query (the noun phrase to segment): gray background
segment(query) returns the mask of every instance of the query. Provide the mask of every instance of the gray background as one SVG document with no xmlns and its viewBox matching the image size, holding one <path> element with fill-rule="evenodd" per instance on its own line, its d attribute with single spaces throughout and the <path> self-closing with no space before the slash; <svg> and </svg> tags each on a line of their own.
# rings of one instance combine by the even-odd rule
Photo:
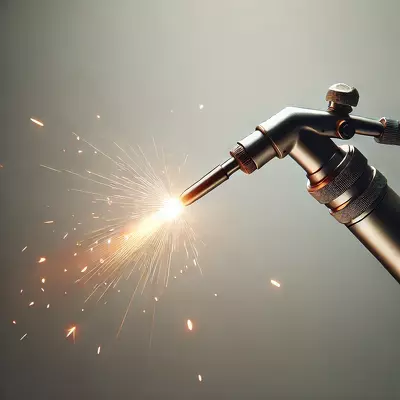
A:
<svg viewBox="0 0 400 400">
<path fill-rule="evenodd" d="M 127 398 L 166 399 L 395 399 L 400 397 L 400 310 L 400 292 L 397 284 L 362 246 L 306 193 L 304 174 L 291 159 L 275 160 L 249 178 L 240 174 L 188 210 L 206 246 L 200 250 L 205 277 L 193 273 L 168 290 L 157 312 L 151 352 L 148 348 L 149 323 L 132 314 L 118 342 L 112 336 L 125 303 L 114 304 L 83 323 L 86 327 L 75 347 L 62 340 L 70 305 L 61 304 L 50 319 L 36 310 L 28 310 L 18 291 L 31 286 L 32 260 L 51 242 L 37 227 L 48 215 L 42 207 L 49 202 L 58 205 L 59 219 L 70 205 L 60 193 L 65 184 L 54 182 L 37 167 L 41 163 L 56 164 L 62 139 L 73 131 L 83 132 L 95 141 L 97 132 L 146 147 L 154 136 L 178 160 L 189 154 L 188 163 L 176 185 L 178 193 L 224 159 L 235 142 L 252 131 L 255 126 L 288 105 L 325 108 L 324 95 L 331 83 L 344 82 L 358 87 L 360 98 L 357 114 L 377 118 L 383 116 L 400 118 L 399 1 L 195 1 L 7 1 L 1 0 L 2 58 L 0 163 L 1 217 L 1 337 L 2 399 L 123 399 Z M 379 146 L 369 138 L 355 138 L 353 142 L 386 176 L 395 190 L 399 191 L 400 149 Z M 186 318 L 192 318 L 198 328 L 190 337 L 183 328 Z M 46 123 L 40 131 L 28 121 L 34 114 Z M 283 283 L 279 291 L 269 283 L 271 277 Z M 22 257 L 20 251 L 29 241 L 31 252 Z M 95 353 L 99 342 L 106 343 L 99 358 Z M 22 326 L 9 324 L 16 314 Z M 18 341 L 24 332 L 30 332 L 27 341 Z M 203 383 L 198 383 L 197 374 L 203 374 Z"/>
</svg>

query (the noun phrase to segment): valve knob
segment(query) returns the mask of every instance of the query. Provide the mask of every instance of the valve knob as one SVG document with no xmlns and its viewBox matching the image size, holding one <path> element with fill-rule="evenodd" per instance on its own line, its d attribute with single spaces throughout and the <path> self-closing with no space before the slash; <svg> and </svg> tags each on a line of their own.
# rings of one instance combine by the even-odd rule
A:
<svg viewBox="0 0 400 400">
<path fill-rule="evenodd" d="M 326 97 L 326 101 L 339 105 L 345 106 L 356 107 L 358 103 L 359 99 L 359 94 L 356 88 L 355 88 L 343 83 L 338 83 L 331 86 L 328 90 Z"/>
</svg>

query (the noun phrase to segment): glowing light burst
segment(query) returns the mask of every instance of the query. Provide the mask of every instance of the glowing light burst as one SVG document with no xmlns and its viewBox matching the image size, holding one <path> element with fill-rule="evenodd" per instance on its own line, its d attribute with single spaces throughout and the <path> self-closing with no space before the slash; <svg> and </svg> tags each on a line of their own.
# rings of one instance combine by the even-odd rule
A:
<svg viewBox="0 0 400 400">
<path fill-rule="evenodd" d="M 150 285 L 157 285 L 161 291 L 168 286 L 172 271 L 181 269 L 184 264 L 191 264 L 202 272 L 199 264 L 196 234 L 185 216 L 184 207 L 178 198 L 173 195 L 173 185 L 170 175 L 171 167 L 167 165 L 164 152 L 159 150 L 153 142 L 157 160 L 157 165 L 150 162 L 140 147 L 124 149 L 115 143 L 118 155 L 111 156 L 79 136 L 81 144 L 89 147 L 92 151 L 82 151 L 89 157 L 93 157 L 93 150 L 98 154 L 98 160 L 102 159 L 102 172 L 98 172 L 94 169 L 78 172 L 70 170 L 63 170 L 85 184 L 85 188 L 72 188 L 70 191 L 90 196 L 93 202 L 104 207 L 103 212 L 90 210 L 89 217 L 96 229 L 92 229 L 83 240 L 78 241 L 77 245 L 82 246 L 85 254 L 90 253 L 92 261 L 85 267 L 79 269 L 81 276 L 77 278 L 76 283 L 91 283 L 92 289 L 84 302 L 95 296 L 98 302 L 124 280 L 133 279 L 131 298 L 123 315 L 119 333 L 122 328 L 135 295 L 143 292 Z"/>
</svg>

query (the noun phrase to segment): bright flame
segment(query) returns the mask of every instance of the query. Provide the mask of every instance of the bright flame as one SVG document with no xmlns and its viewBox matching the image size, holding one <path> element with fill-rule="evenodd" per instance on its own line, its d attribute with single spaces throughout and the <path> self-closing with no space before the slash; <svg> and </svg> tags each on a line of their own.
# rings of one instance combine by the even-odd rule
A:
<svg viewBox="0 0 400 400">
<path fill-rule="evenodd" d="M 193 329 L 193 324 L 191 320 L 189 318 L 187 321 L 187 326 L 190 331 L 194 330 Z"/>
<path fill-rule="evenodd" d="M 281 285 L 280 283 L 275 280 L 271 280 L 271 282 L 270 280 L 271 284 L 279 288 Z"/>
<path fill-rule="evenodd" d="M 184 207 L 180 200 L 176 198 L 169 198 L 169 199 L 165 201 L 163 207 L 158 211 L 157 216 L 163 221 L 168 221 L 176 219 L 181 213 L 182 212 Z"/>
</svg>

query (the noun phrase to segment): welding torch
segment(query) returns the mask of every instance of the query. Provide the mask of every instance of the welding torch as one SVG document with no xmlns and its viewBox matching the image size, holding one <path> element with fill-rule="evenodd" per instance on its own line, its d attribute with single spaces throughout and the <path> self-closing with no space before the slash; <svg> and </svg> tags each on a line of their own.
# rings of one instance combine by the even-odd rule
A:
<svg viewBox="0 0 400 400">
<path fill-rule="evenodd" d="M 282 159 L 289 155 L 306 172 L 308 192 L 320 203 L 328 207 L 330 214 L 340 223 L 345 225 L 376 258 L 396 280 L 400 284 L 400 197 L 388 186 L 386 178 L 375 168 L 369 165 L 365 156 L 353 146 L 348 144 L 337 146 L 332 139 L 350 140 L 355 134 L 372 137 L 377 143 L 389 145 L 400 145 L 400 132 L 399 121 L 383 117 L 378 120 L 351 115 L 353 108 L 357 106 L 359 99 L 357 88 L 341 83 L 330 86 L 326 96 L 328 106 L 327 111 L 293 107 L 287 107 L 263 123 L 257 126 L 255 131 L 237 143 L 230 153 L 230 158 L 218 166 L 182 193 L 180 199 L 185 206 L 190 205 L 229 179 L 231 175 L 240 170 L 247 174 L 251 174 L 276 157 Z"/>
</svg>

